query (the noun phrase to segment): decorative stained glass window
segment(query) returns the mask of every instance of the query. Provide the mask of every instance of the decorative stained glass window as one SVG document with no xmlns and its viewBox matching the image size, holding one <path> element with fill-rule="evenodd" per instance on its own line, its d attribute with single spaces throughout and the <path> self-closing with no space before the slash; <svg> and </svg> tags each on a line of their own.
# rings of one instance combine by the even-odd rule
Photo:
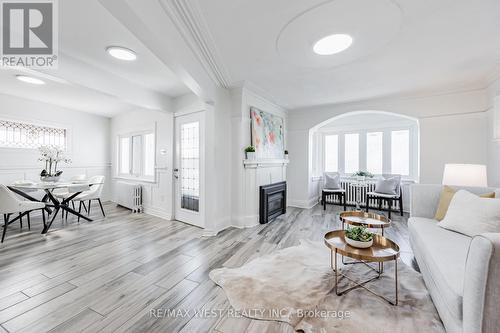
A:
<svg viewBox="0 0 500 333">
<path fill-rule="evenodd" d="M 198 212 L 199 210 L 199 192 L 200 180 L 199 176 L 200 164 L 200 149 L 199 126 L 199 122 L 181 124 L 181 135 L 180 139 L 181 151 L 180 157 L 181 167 L 181 195 L 182 199 L 181 204 L 182 208 Z"/>
<path fill-rule="evenodd" d="M 58 128 L 31 124 L 0 119 L 0 147 L 13 148 L 21 148 L 36 149 L 41 146 L 48 145 L 57 146 L 66 149 L 67 145 L 67 130 L 63 128 Z"/>
</svg>

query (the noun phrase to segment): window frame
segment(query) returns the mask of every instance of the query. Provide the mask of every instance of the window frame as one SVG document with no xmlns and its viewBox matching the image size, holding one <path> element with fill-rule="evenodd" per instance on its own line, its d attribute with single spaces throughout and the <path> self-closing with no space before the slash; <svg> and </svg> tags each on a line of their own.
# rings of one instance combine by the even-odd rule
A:
<svg viewBox="0 0 500 333">
<path fill-rule="evenodd" d="M 340 152 L 339 154 L 340 146 L 340 136 L 337 134 L 329 134 L 329 133 L 323 135 L 322 143 L 322 147 L 321 151 L 322 153 L 323 169 L 326 172 L 340 172 L 340 168 L 341 164 L 339 158 Z M 337 169 L 336 171 L 330 170 L 326 170 L 326 137 L 328 136 L 336 136 L 337 150 Z"/>
<path fill-rule="evenodd" d="M 157 134 L 155 130 L 152 129 L 148 130 L 144 130 L 125 133 L 117 135 L 117 163 L 116 172 L 117 178 L 149 182 L 156 182 L 157 172 L 156 173 L 157 165 L 156 161 L 157 155 L 156 153 L 157 149 Z M 144 136 L 151 134 L 154 136 L 153 161 L 154 170 L 153 175 L 145 175 L 145 155 L 146 149 L 144 149 L 144 144 L 145 140 Z M 124 137 L 129 139 L 129 173 L 123 173 L 121 169 L 122 150 L 121 141 Z M 138 136 L 140 137 L 140 167 L 140 172 L 134 174 L 133 171 L 134 151 L 133 146 L 133 138 Z"/>
<path fill-rule="evenodd" d="M 366 135 L 359 131 L 345 131 L 342 135 L 342 167 L 338 169 L 342 170 L 342 174 L 351 174 L 363 168 L 363 160 L 366 158 L 363 155 L 362 151 L 364 151 L 363 147 L 363 141 L 365 141 Z M 358 162 L 357 170 L 353 172 L 346 173 L 346 141 L 345 139 L 347 135 L 357 135 L 358 160 L 357 162 Z"/>
<path fill-rule="evenodd" d="M 379 176 L 392 173 L 391 166 L 392 153 L 391 132 L 409 130 L 409 175 L 402 175 L 402 179 L 407 180 L 418 181 L 419 146 L 418 141 L 418 125 L 398 125 L 394 124 L 393 126 L 375 126 L 364 129 L 355 130 L 357 129 L 339 130 L 333 129 L 320 131 L 318 139 L 319 143 L 318 147 L 319 155 L 317 161 L 320 167 L 316 169 L 321 176 L 325 169 L 325 136 L 330 135 L 338 135 L 338 164 L 339 162 L 338 172 L 343 176 L 351 175 L 345 173 L 345 135 L 355 133 L 359 134 L 359 146 L 358 150 L 359 158 L 359 170 L 367 170 L 367 133 L 382 132 L 382 161 L 382 174 L 377 174 L 374 176 Z"/>
<path fill-rule="evenodd" d="M 371 130 L 366 130 L 364 134 L 365 138 L 364 142 L 365 146 L 365 150 L 364 154 L 365 158 L 365 170 L 369 172 L 373 172 L 369 170 L 368 169 L 368 134 L 371 133 L 381 133 L 382 145 L 381 149 L 382 153 L 382 166 L 381 164 L 382 173 L 373 173 L 376 175 L 380 175 L 384 174 L 384 158 L 386 153 L 385 150 L 385 133 L 382 131 L 377 130 L 373 130 L 369 129 Z M 391 159 L 390 159 L 392 162 L 392 150 L 391 153 Z"/>
</svg>

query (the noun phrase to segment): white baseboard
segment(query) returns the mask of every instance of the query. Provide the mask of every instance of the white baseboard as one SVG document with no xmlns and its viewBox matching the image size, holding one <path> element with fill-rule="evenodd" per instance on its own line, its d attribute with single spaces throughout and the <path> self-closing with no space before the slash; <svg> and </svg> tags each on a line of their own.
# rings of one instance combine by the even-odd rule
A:
<svg viewBox="0 0 500 333">
<path fill-rule="evenodd" d="M 144 213 L 157 217 L 168 220 L 172 220 L 173 219 L 172 212 L 161 209 L 156 207 L 146 206 L 144 208 Z"/>
<path fill-rule="evenodd" d="M 253 214 L 255 215 L 239 216 L 235 217 L 231 220 L 234 222 L 230 224 L 234 226 L 234 227 L 243 228 L 251 227 L 255 226 L 259 224 L 259 215 L 257 214 Z"/>
<path fill-rule="evenodd" d="M 318 203 L 318 197 L 315 197 L 308 200 L 299 200 L 289 199 L 287 202 L 287 206 L 295 207 L 305 209 L 310 209 L 317 205 Z"/>
</svg>

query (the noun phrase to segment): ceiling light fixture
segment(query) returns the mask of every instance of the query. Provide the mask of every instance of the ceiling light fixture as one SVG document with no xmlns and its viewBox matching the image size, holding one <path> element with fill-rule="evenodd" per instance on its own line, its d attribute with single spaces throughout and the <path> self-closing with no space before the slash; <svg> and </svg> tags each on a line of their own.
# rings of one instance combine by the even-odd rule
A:
<svg viewBox="0 0 500 333">
<path fill-rule="evenodd" d="M 113 57 L 118 59 L 120 60 L 129 61 L 133 61 L 137 59 L 137 57 L 136 53 L 132 50 L 124 47 L 116 46 L 110 46 L 106 48 L 107 53 Z"/>
<path fill-rule="evenodd" d="M 316 42 L 313 48 L 314 52 L 319 55 L 331 55 L 339 53 L 345 50 L 351 46 L 353 39 L 350 35 L 344 34 L 334 34 L 325 37 L 321 39 Z"/>
<path fill-rule="evenodd" d="M 16 78 L 21 81 L 27 83 L 38 85 L 42 85 L 46 83 L 40 79 L 34 77 L 22 75 L 16 75 Z"/>
</svg>

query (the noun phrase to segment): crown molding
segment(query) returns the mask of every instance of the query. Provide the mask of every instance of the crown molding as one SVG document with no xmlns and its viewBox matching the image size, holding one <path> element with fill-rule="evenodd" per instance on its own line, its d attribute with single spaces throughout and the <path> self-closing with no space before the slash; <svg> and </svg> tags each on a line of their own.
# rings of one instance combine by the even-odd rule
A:
<svg viewBox="0 0 500 333">
<path fill-rule="evenodd" d="M 205 70 L 215 84 L 226 89 L 230 87 L 230 79 L 226 69 L 222 64 L 213 39 L 209 31 L 208 27 L 198 6 L 194 1 L 184 0 L 158 0 L 161 6 L 167 15 L 171 18 L 181 35 L 202 65 Z"/>
<path fill-rule="evenodd" d="M 387 95 L 383 95 L 371 98 L 357 99 L 349 99 L 344 101 L 329 103 L 324 103 L 312 105 L 306 105 L 287 109 L 293 114 L 298 111 L 314 108 L 335 107 L 363 104 L 367 104 L 402 101 L 422 100 L 423 99 L 462 94 L 477 93 L 486 93 L 488 88 L 487 84 L 473 87 L 461 89 L 457 89 L 443 90 L 434 92 L 422 93 L 418 91 L 407 93 L 399 93 Z M 478 112 L 482 112 L 485 110 L 481 110 Z"/>
<path fill-rule="evenodd" d="M 239 89 L 248 91 L 258 98 L 264 101 L 269 104 L 273 105 L 275 108 L 283 110 L 283 112 L 288 112 L 287 108 L 279 103 L 277 103 L 275 98 L 266 91 L 257 85 L 250 81 L 245 80 L 237 82 L 232 85 L 231 90 L 235 90 Z"/>
</svg>

